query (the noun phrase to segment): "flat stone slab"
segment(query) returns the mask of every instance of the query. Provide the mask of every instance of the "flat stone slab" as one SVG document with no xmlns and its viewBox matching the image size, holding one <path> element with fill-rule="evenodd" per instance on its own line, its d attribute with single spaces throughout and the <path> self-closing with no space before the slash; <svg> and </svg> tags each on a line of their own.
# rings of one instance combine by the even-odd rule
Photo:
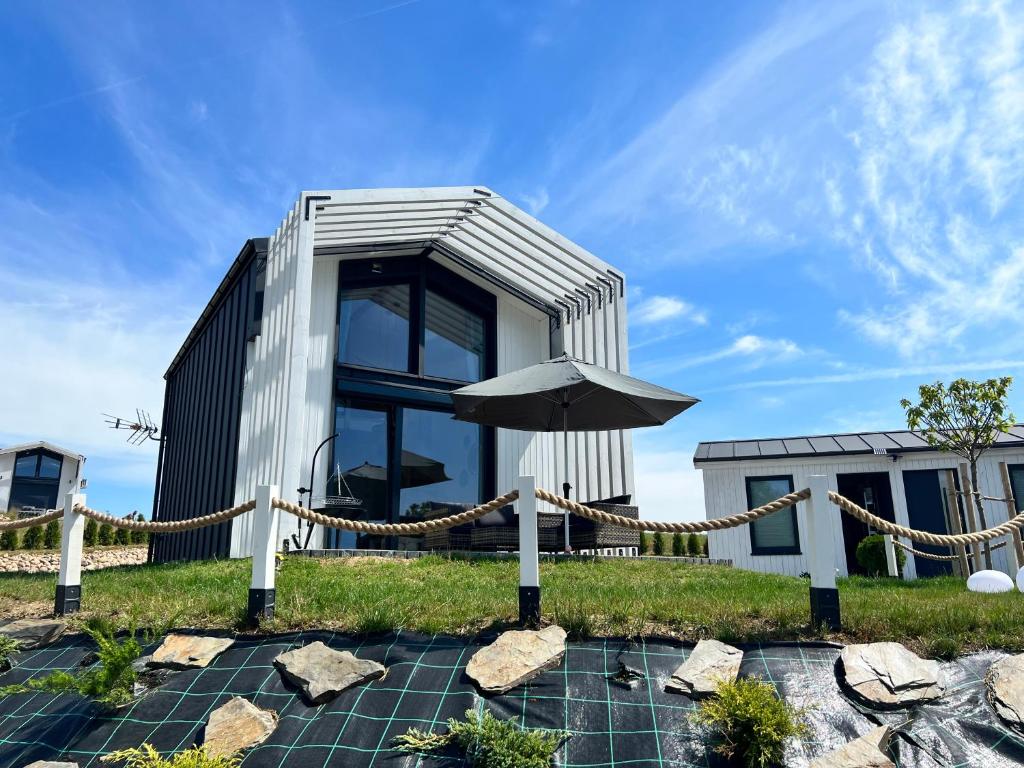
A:
<svg viewBox="0 0 1024 768">
<path fill-rule="evenodd" d="M 838 749 L 811 762 L 809 768 L 896 768 L 894 763 L 883 751 L 887 745 L 893 730 L 887 726 L 881 726 L 850 742 Z"/>
<path fill-rule="evenodd" d="M 78 763 L 70 762 L 47 761 L 39 760 L 24 766 L 24 768 L 79 768 Z"/>
<path fill-rule="evenodd" d="M 285 679 L 302 690 L 305 697 L 313 704 L 321 704 L 334 698 L 342 692 L 354 686 L 383 677 L 386 670 L 384 666 L 376 662 L 358 658 L 348 651 L 335 651 L 319 640 L 303 647 L 282 653 L 274 659 L 274 664 Z"/>
<path fill-rule="evenodd" d="M 945 693 L 945 683 L 938 661 L 922 659 L 899 643 L 891 642 L 865 644 L 854 644 L 845 647 L 840 654 L 841 680 L 859 698 L 869 705 L 881 709 L 901 708 L 938 699 Z"/>
<path fill-rule="evenodd" d="M 743 651 L 716 640 L 700 640 L 688 658 L 674 671 L 665 687 L 666 691 L 683 693 L 695 698 L 709 696 L 715 693 L 717 685 L 722 682 L 731 682 L 737 679 L 743 656 Z"/>
<path fill-rule="evenodd" d="M 560 627 L 553 625 L 540 630 L 516 630 L 504 632 L 491 644 L 476 652 L 467 664 L 466 673 L 484 693 L 504 693 L 535 678 L 542 672 L 557 666 L 561 661 L 566 651 L 566 631 Z"/>
<path fill-rule="evenodd" d="M 234 641 L 229 638 L 212 637 L 193 635 L 169 634 L 148 662 L 148 666 L 182 670 L 186 669 L 205 668 L 221 653 L 231 646 Z"/>
<path fill-rule="evenodd" d="M 205 731 L 204 745 L 208 754 L 217 757 L 229 757 L 259 744 L 266 740 L 279 724 L 277 711 L 261 709 L 245 699 L 237 696 L 211 712 Z"/>
<path fill-rule="evenodd" d="M 999 717 L 1008 724 L 1019 729 L 1024 729 L 1024 653 L 1004 658 L 994 663 L 990 668 L 985 680 L 989 700 Z"/>
<path fill-rule="evenodd" d="M 24 649 L 39 648 L 50 644 L 59 638 L 64 632 L 66 628 L 66 623 L 58 620 L 25 618 L 0 622 L 0 635 L 5 635 L 17 641 L 20 647 Z"/>
</svg>

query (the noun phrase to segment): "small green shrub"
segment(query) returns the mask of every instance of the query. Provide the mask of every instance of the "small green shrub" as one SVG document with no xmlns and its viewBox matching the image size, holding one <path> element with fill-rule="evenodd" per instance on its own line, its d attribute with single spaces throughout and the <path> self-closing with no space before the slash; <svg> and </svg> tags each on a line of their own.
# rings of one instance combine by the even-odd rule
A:
<svg viewBox="0 0 1024 768">
<path fill-rule="evenodd" d="M 195 747 L 174 754 L 165 759 L 149 744 L 147 743 L 138 748 L 121 750 L 108 754 L 101 758 L 103 763 L 123 762 L 126 768 L 235 768 L 241 763 L 238 756 L 218 757 L 209 755 L 204 746 Z"/>
<path fill-rule="evenodd" d="M 693 718 L 710 729 L 718 742 L 714 750 L 729 760 L 749 768 L 771 768 L 782 766 L 786 741 L 791 738 L 803 736 L 810 732 L 807 724 L 801 720 L 804 712 L 779 699 L 771 684 L 752 678 L 741 678 L 731 682 L 722 682 L 717 687 L 715 696 L 701 703 Z"/>
<path fill-rule="evenodd" d="M 666 535 L 662 533 L 654 533 L 653 554 L 656 556 L 661 556 L 665 555 L 666 549 Z"/>
<path fill-rule="evenodd" d="M 44 532 L 44 547 L 48 549 L 57 549 L 61 547 L 61 528 L 60 523 L 56 520 L 52 520 L 47 523 Z"/>
<path fill-rule="evenodd" d="M 650 547 L 650 535 L 645 531 L 641 531 L 639 539 L 639 555 L 646 555 Z"/>
<path fill-rule="evenodd" d="M 11 665 L 10 659 L 11 655 L 19 649 L 19 643 L 12 638 L 6 635 L 0 635 L 0 671 L 9 669 Z"/>
<path fill-rule="evenodd" d="M 702 556 L 702 552 L 701 537 L 696 533 L 690 533 L 687 538 L 686 546 L 687 552 L 691 557 L 698 557 Z"/>
<path fill-rule="evenodd" d="M 115 530 L 114 539 L 116 544 L 121 545 L 128 545 L 130 542 L 130 532 L 124 528 L 118 528 Z"/>
<path fill-rule="evenodd" d="M 114 540 L 114 531 L 112 526 L 108 523 L 104 523 L 99 526 L 98 535 L 98 544 L 105 546 L 109 546 L 113 544 Z"/>
<path fill-rule="evenodd" d="M 132 544 L 142 544 L 148 542 L 148 532 L 140 530 L 132 530 L 130 533 L 130 540 Z M 145 518 L 140 514 L 137 519 L 144 522 Z"/>
<path fill-rule="evenodd" d="M 555 753 L 568 734 L 563 732 L 534 729 L 524 729 L 518 726 L 515 719 L 499 720 L 488 711 L 478 714 L 473 710 L 467 710 L 465 723 L 450 719 L 447 734 L 436 734 L 422 731 L 414 728 L 394 739 L 394 745 L 400 752 L 435 754 L 452 746 L 459 748 L 470 768 L 550 768 Z"/>
<path fill-rule="evenodd" d="M 18 529 L 8 529 L 0 533 L 0 550 L 11 551 L 19 549 L 19 538 Z"/>
<path fill-rule="evenodd" d="M 98 525 L 95 520 L 89 518 L 84 526 L 83 541 L 84 546 L 91 547 L 97 545 L 98 529 Z"/>
<path fill-rule="evenodd" d="M 885 552 L 884 537 L 880 534 L 874 534 L 866 537 L 858 543 L 855 555 L 858 562 L 870 576 L 888 576 L 888 567 Z M 906 561 L 906 556 L 902 548 L 896 546 L 895 551 L 898 570 L 901 575 Z"/>
<path fill-rule="evenodd" d="M 76 674 L 61 670 L 53 672 L 43 678 L 32 678 L 21 684 L 10 685 L 0 688 L 0 696 L 4 696 L 43 690 L 52 693 L 76 693 L 91 698 L 99 704 L 113 708 L 131 701 L 134 695 L 134 685 L 137 675 L 131 664 L 142 655 L 142 647 L 137 638 L 134 625 L 130 627 L 127 637 L 121 641 L 116 640 L 114 627 L 108 622 L 100 619 L 91 619 L 83 629 L 97 644 L 98 663 Z M 151 637 L 147 634 L 147 643 Z"/>
<path fill-rule="evenodd" d="M 26 550 L 32 550 L 41 548 L 43 544 L 44 531 L 42 526 L 38 525 L 34 525 L 29 527 L 25 530 L 25 534 L 22 540 L 22 547 Z"/>
<path fill-rule="evenodd" d="M 686 541 L 682 533 L 676 533 L 672 534 L 672 553 L 674 557 L 684 557 L 687 553 Z"/>
</svg>

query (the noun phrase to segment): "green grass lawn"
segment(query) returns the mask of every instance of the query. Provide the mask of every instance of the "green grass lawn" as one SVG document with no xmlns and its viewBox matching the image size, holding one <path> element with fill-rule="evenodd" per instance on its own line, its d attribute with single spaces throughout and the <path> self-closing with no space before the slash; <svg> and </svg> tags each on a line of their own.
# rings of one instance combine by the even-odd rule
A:
<svg viewBox="0 0 1024 768">
<path fill-rule="evenodd" d="M 948 657 L 964 651 L 992 647 L 1024 651 L 1024 595 L 1015 592 L 999 595 L 968 594 L 962 580 L 941 578 L 906 583 L 888 579 L 853 578 L 839 581 L 844 627 L 842 634 L 822 633 L 809 625 L 808 580 L 766 575 L 725 567 L 639 560 L 542 562 L 543 616 L 577 635 L 668 635 L 689 640 L 711 637 L 730 642 L 823 638 L 847 642 L 896 640 L 930 656 Z M 357 633 L 404 628 L 421 632 L 469 634 L 488 627 L 506 626 L 517 619 L 517 561 L 462 561 L 431 557 L 409 561 L 367 558 L 316 560 L 293 557 L 285 559 L 277 583 L 277 616 L 262 629 L 328 628 Z M 83 574 L 83 611 L 77 619 L 98 615 L 154 626 L 176 617 L 175 625 L 209 628 L 238 628 L 243 616 L 250 574 L 249 560 L 123 567 Z M 1 574 L 0 579 L 0 616 L 47 615 L 53 609 L 54 575 Z"/>
</svg>

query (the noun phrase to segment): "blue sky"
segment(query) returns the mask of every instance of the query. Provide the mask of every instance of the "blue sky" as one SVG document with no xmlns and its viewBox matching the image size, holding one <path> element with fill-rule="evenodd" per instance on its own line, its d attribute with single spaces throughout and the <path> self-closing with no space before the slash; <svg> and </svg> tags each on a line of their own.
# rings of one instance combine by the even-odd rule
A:
<svg viewBox="0 0 1024 768">
<path fill-rule="evenodd" d="M 117 512 L 150 508 L 156 443 L 134 448 L 104 428 L 100 412 L 161 411 L 162 372 L 245 237 L 268 234 L 301 189 L 486 184 L 627 273 L 630 283 L 632 372 L 704 400 L 666 427 L 635 436 L 638 495 L 645 516 L 672 519 L 702 517 L 700 482 L 690 459 L 698 440 L 901 427 L 900 399 L 928 380 L 1022 373 L 1024 316 L 1017 307 L 1024 279 L 1024 7 L 1009 3 L 790 3 L 562 2 L 365 2 L 281 4 L 11 3 L 0 6 L 0 304 L 5 366 L 0 386 L 0 444 L 44 438 L 87 453 L 91 504 Z M 1023 384 L 1012 403 L 1024 414 Z"/>
</svg>

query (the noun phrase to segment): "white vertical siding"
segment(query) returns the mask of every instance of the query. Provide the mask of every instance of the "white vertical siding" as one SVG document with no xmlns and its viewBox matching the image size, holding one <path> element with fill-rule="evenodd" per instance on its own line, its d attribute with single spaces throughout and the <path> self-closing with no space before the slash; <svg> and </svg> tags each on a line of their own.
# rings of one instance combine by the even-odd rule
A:
<svg viewBox="0 0 1024 768">
<path fill-rule="evenodd" d="M 837 474 L 877 472 L 889 474 L 896 523 L 909 527 L 906 497 L 902 474 L 906 470 L 932 470 L 957 469 L 959 458 L 947 454 L 924 452 L 900 455 L 895 463 L 891 458 L 865 455 L 812 458 L 711 462 L 697 464 L 703 473 L 706 515 L 708 519 L 725 517 L 747 509 L 745 478 L 759 476 L 792 475 L 795 491 L 807 487 L 811 474 L 826 474 L 831 489 L 837 488 Z M 801 555 L 754 556 L 751 552 L 749 525 L 709 533 L 709 553 L 711 557 L 731 559 L 736 567 L 765 572 L 797 575 L 808 570 L 806 558 L 806 503 L 798 503 L 797 510 Z M 979 463 L 979 486 L 982 494 L 1002 499 L 1003 491 L 998 465 L 1001 460 L 1011 464 L 1024 463 L 1024 450 L 1008 450 L 996 449 L 984 455 Z M 844 546 L 838 508 L 830 504 L 837 560 L 836 566 L 840 575 L 847 575 Z M 1007 504 L 988 500 L 985 504 L 986 522 L 989 527 L 1005 522 L 1009 518 Z M 993 553 L 993 566 L 1001 571 L 1007 568 L 1005 553 L 1001 548 Z M 917 575 L 914 557 L 908 553 L 906 571 L 909 576 Z"/>
<path fill-rule="evenodd" d="M 633 493 L 634 485 L 631 434 L 627 430 L 581 433 L 570 433 L 568 437 L 571 467 L 569 474 L 574 486 L 573 492 L 576 498 L 586 501 Z M 625 297 L 620 295 L 617 285 L 610 299 L 606 296 L 599 305 L 595 297 L 589 314 L 585 309 L 580 318 L 574 312 L 569 322 L 563 324 L 560 335 L 566 352 L 574 357 L 624 373 L 629 373 L 627 342 Z M 556 461 L 559 479 L 555 490 L 561 493 L 561 483 L 564 476 L 562 455 L 563 437 L 557 434 L 556 441 L 559 451 Z"/>
<path fill-rule="evenodd" d="M 497 371 L 500 375 L 524 368 L 548 359 L 549 347 L 548 317 L 511 296 L 499 296 L 497 303 Z M 496 433 L 497 493 L 502 494 L 515 487 L 519 475 L 534 475 L 540 487 L 552 488 L 561 482 L 554 462 L 555 444 L 552 434 L 515 430 L 497 429 Z"/>
<path fill-rule="evenodd" d="M 14 467 L 16 454 L 12 452 L 10 453 L 0 454 L 0 512 L 7 512 L 14 472 Z"/>
<path fill-rule="evenodd" d="M 268 247 L 261 333 L 248 347 L 239 441 L 239 453 L 235 495 L 236 503 L 249 499 L 258 484 L 276 484 L 284 498 L 295 499 L 300 482 L 301 448 L 306 426 L 305 410 L 312 282 L 312 241 L 309 235 L 310 222 L 303 221 L 303 202 L 301 198 L 270 239 Z M 232 526 L 231 556 L 248 556 L 252 546 L 252 516 L 250 512 L 235 519 Z"/>
<path fill-rule="evenodd" d="M 64 496 L 69 492 L 77 489 L 76 481 L 79 477 L 80 468 L 78 460 L 68 456 L 63 456 L 62 467 L 59 482 L 58 491 L 57 506 L 62 507 L 64 503 Z"/>
</svg>

